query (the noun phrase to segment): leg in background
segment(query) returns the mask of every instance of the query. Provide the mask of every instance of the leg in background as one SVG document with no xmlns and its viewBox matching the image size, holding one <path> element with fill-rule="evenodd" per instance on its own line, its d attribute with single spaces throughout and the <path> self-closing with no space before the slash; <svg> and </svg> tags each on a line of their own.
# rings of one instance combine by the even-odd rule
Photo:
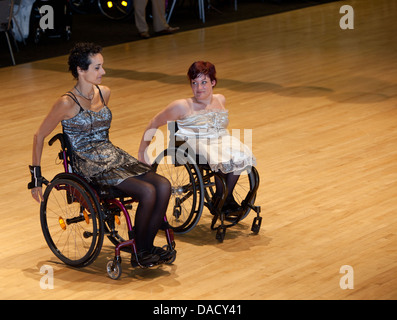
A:
<svg viewBox="0 0 397 320">
<path fill-rule="evenodd" d="M 232 195 L 235 187 L 239 178 L 239 175 L 232 172 L 227 174 L 221 173 L 220 174 L 225 180 L 228 189 L 228 193 L 226 198 L 226 202 L 230 201 L 233 197 Z M 219 179 L 215 178 L 216 191 L 215 194 L 217 197 L 221 197 L 223 192 L 223 187 L 221 182 Z"/>
</svg>

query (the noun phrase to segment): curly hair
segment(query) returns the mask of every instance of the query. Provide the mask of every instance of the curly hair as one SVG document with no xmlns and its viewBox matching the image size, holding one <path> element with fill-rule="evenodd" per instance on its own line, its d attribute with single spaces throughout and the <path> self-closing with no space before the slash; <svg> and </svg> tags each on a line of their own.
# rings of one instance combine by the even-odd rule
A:
<svg viewBox="0 0 397 320">
<path fill-rule="evenodd" d="M 78 79 L 78 74 L 77 67 L 81 68 L 81 70 L 88 70 L 88 68 L 91 63 L 91 56 L 102 52 L 102 47 L 93 43 L 84 42 L 78 43 L 71 49 L 70 54 L 68 60 L 69 70 L 72 74 L 75 79 Z"/>
</svg>

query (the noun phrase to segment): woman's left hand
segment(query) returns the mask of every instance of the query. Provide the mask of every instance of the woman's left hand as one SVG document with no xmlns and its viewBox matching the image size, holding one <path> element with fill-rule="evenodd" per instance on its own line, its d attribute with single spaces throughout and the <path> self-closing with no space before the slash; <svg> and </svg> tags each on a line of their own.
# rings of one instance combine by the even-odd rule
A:
<svg viewBox="0 0 397 320">
<path fill-rule="evenodd" d="M 37 187 L 32 189 L 31 188 L 31 193 L 33 198 L 39 203 L 43 201 L 44 200 L 42 192 L 42 187 Z"/>
</svg>

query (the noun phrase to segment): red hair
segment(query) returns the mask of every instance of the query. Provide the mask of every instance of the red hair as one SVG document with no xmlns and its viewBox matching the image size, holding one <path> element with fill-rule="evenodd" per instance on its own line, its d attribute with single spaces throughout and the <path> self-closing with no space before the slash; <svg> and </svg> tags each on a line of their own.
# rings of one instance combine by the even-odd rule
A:
<svg viewBox="0 0 397 320">
<path fill-rule="evenodd" d="M 209 77 L 211 81 L 211 82 L 215 80 L 217 83 L 215 66 L 210 62 L 206 61 L 195 61 L 190 67 L 187 73 L 189 80 L 191 81 L 195 79 L 200 75 L 205 75 Z"/>
</svg>

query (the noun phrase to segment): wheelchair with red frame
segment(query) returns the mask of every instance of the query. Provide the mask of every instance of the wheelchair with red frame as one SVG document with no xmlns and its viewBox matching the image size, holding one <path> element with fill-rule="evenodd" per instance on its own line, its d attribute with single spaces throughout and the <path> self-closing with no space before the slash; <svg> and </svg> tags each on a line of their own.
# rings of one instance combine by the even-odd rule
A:
<svg viewBox="0 0 397 320">
<path fill-rule="evenodd" d="M 134 236 L 134 230 L 132 218 L 129 212 L 136 200 L 127 195 L 117 188 L 100 186 L 89 183 L 82 177 L 73 172 L 73 167 L 71 153 L 66 136 L 60 132 L 49 140 L 50 147 L 58 139 L 62 147 L 57 157 L 62 161 L 64 172 L 57 174 L 47 185 L 43 195 L 44 199 L 40 208 L 40 221 L 45 240 L 53 253 L 67 265 L 78 268 L 88 266 L 97 258 L 101 250 L 105 235 L 115 246 L 115 254 L 113 259 L 108 262 L 106 267 L 108 276 L 113 279 L 117 279 L 122 275 L 121 251 L 125 251 L 135 255 L 135 260 L 131 264 L 135 267 L 148 267 L 139 263 Z M 163 248 L 171 253 L 171 258 L 164 263 L 172 264 L 176 258 L 175 242 L 172 228 L 168 224 L 167 218 L 165 215 L 161 230 L 164 230 L 167 243 Z"/>
</svg>

